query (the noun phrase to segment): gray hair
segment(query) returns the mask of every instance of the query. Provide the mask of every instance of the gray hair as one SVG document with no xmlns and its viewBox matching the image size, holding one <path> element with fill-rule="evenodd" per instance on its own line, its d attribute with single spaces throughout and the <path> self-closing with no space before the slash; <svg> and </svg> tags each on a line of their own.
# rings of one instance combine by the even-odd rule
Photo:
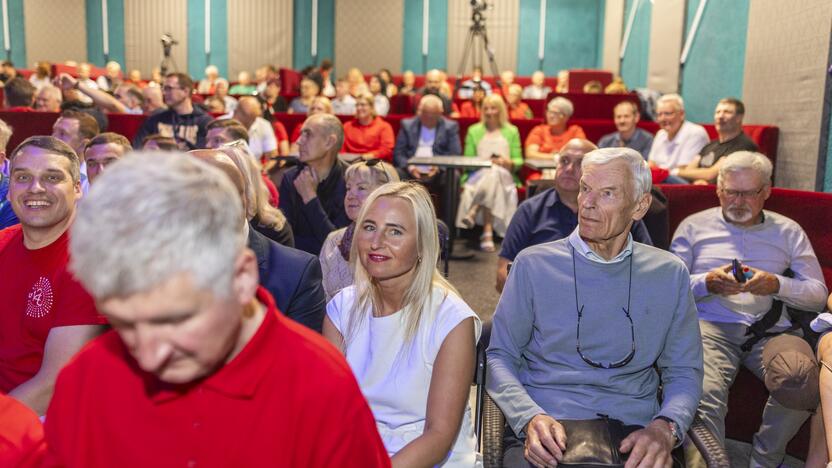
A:
<svg viewBox="0 0 832 468">
<path fill-rule="evenodd" d="M 585 171 L 588 165 L 604 165 L 616 160 L 621 160 L 629 166 L 633 180 L 634 197 L 637 201 L 642 195 L 650 193 L 652 185 L 652 175 L 649 166 L 641 154 L 632 149 L 624 147 L 616 147 L 614 148 L 605 148 L 593 150 L 584 156 L 582 162 L 582 170 Z"/>
<path fill-rule="evenodd" d="M 682 97 L 678 94 L 674 93 L 670 93 L 661 96 L 657 101 L 657 106 L 661 104 L 671 104 L 675 105 L 678 110 L 684 111 L 684 101 Z"/>
<path fill-rule="evenodd" d="M 79 204 L 76 218 L 71 229 L 71 270 L 90 293 L 99 301 L 147 291 L 181 273 L 189 273 L 198 288 L 210 290 L 220 297 L 229 297 L 231 293 L 234 262 L 247 242 L 238 224 L 243 217 L 241 199 L 229 178 L 218 169 L 183 153 L 137 151 L 121 159 L 96 181 L 89 193 Z"/>
<path fill-rule="evenodd" d="M 444 109 L 442 100 L 436 95 L 426 94 L 420 99 L 418 107 L 418 111 L 422 112 L 422 110 L 430 105 L 432 105 L 441 112 Z"/>
<path fill-rule="evenodd" d="M 14 130 L 4 121 L 0 119 L 0 151 L 5 152 L 8 144 Z"/>
<path fill-rule="evenodd" d="M 326 136 L 333 135 L 336 137 L 336 143 L 334 149 L 336 153 L 340 151 L 344 142 L 344 136 L 343 125 L 337 117 L 331 114 L 317 114 L 307 118 L 306 121 L 317 121 L 324 131 L 322 135 Z"/>
<path fill-rule="evenodd" d="M 726 173 L 750 169 L 756 170 L 764 184 L 770 184 L 773 171 L 773 166 L 768 157 L 761 153 L 748 151 L 737 151 L 725 157 L 719 171 L 717 181 L 718 186 L 721 186 Z"/>
<path fill-rule="evenodd" d="M 549 101 L 547 105 L 547 109 L 554 107 L 568 118 L 572 116 L 574 112 L 574 108 L 573 104 L 569 99 L 559 96 Z"/>
</svg>

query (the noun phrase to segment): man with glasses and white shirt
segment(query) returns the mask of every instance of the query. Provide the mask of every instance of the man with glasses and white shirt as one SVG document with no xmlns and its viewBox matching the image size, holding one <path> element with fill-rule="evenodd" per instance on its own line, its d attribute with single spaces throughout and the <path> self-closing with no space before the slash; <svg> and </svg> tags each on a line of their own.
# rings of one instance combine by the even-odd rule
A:
<svg viewBox="0 0 832 468">
<path fill-rule="evenodd" d="M 526 248 L 516 256 L 495 314 L 488 355 L 488 392 L 503 412 L 512 431 L 506 431 L 504 466 L 552 466 L 563 461 L 579 443 L 560 420 L 592 420 L 604 415 L 625 424 L 627 434 L 616 448 L 628 458 L 627 466 L 680 466 L 671 451 L 680 445 L 700 399 L 702 376 L 702 348 L 688 273 L 683 264 L 670 253 L 632 241 L 631 226 L 645 215 L 650 205 L 651 171 L 641 155 L 629 148 L 605 148 L 584 155 L 578 200 L 578 226 L 567 238 Z M 663 399 L 657 397 L 660 383 L 663 387 Z"/>
<path fill-rule="evenodd" d="M 761 379 L 765 369 L 762 349 L 771 337 L 753 334 L 772 307 L 775 299 L 801 310 L 822 311 L 828 294 L 819 264 L 807 235 L 795 221 L 776 213 L 762 209 L 771 192 L 772 163 L 763 154 L 741 151 L 725 157 L 719 171 L 716 190 L 721 205 L 692 215 L 679 224 L 670 248 L 687 266 L 691 274 L 691 288 L 695 297 L 704 348 L 705 368 L 702 399 L 698 412 L 705 423 L 724 445 L 728 392 L 741 363 Z M 754 438 L 750 467 L 775 467 L 782 461 L 787 444 L 809 415 L 809 411 L 788 408 L 770 396 L 764 410 L 762 424 Z M 792 322 L 776 308 L 771 326 L 757 331 L 771 333 L 788 331 Z"/>
</svg>

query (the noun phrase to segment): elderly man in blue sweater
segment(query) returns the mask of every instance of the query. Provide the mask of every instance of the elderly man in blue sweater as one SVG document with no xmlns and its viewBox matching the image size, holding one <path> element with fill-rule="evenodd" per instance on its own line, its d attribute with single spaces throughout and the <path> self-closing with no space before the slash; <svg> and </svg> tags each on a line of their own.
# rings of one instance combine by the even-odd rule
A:
<svg viewBox="0 0 832 468">
<path fill-rule="evenodd" d="M 703 354 L 689 274 L 683 263 L 671 254 L 633 241 L 629 228 L 647 212 L 651 199 L 651 178 L 649 168 L 640 154 L 628 148 L 606 148 L 588 153 L 583 159 L 578 204 L 578 226 L 568 238 L 526 248 L 515 259 L 495 314 L 488 356 L 489 378 L 487 390 L 505 415 L 514 434 L 508 434 L 504 462 L 506 466 L 553 466 L 570 452 L 570 434 L 558 420 L 597 420 L 599 413 L 620 421 L 631 429 L 617 448 L 627 459 L 627 467 L 672 465 L 671 451 L 679 445 L 694 416 L 702 392 Z M 661 402 L 658 395 L 659 384 L 664 387 Z"/>
</svg>

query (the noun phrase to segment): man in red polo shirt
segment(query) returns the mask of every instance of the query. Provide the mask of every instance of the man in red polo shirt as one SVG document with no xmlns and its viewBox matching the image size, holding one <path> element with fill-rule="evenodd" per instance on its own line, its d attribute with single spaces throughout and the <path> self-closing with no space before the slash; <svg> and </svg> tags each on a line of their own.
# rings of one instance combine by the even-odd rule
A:
<svg viewBox="0 0 832 468">
<path fill-rule="evenodd" d="M 198 466 L 221 467 L 296 466 L 385 467 L 390 465 L 371 413 L 345 360 L 322 337 L 278 313 L 270 294 L 258 286 L 258 263 L 239 225 L 245 217 L 237 191 L 223 172 L 189 156 L 173 153 L 137 153 L 123 158 L 103 175 L 80 208 L 71 236 L 72 268 L 115 328 L 87 345 L 60 374 L 46 424 L 49 464 L 71 467 Z"/>
<path fill-rule="evenodd" d="M 90 339 L 100 332 L 103 319 L 96 312 L 93 300 L 67 270 L 68 254 L 68 228 L 74 218 L 76 201 L 81 197 L 79 160 L 72 148 L 54 137 L 36 136 L 23 141 L 11 154 L 9 200 L 21 224 L 0 231 L 0 295 L 4 303 L 0 311 L 0 393 L 6 393 L 26 404 L 39 414 L 44 414 L 51 398 L 55 378 L 63 365 Z"/>
</svg>

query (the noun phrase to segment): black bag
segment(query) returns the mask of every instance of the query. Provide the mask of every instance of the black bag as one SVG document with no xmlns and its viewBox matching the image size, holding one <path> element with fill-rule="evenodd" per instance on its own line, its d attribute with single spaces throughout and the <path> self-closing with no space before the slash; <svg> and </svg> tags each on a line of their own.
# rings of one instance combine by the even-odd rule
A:
<svg viewBox="0 0 832 468">
<path fill-rule="evenodd" d="M 562 460 L 558 463 L 558 467 L 575 468 L 605 468 L 610 467 L 623 468 L 627 458 L 627 454 L 622 454 L 619 450 L 621 442 L 630 433 L 641 428 L 640 426 L 625 426 L 621 421 L 598 414 L 602 418 L 587 420 L 557 420 L 562 424 L 567 435 L 567 447 Z"/>
</svg>

